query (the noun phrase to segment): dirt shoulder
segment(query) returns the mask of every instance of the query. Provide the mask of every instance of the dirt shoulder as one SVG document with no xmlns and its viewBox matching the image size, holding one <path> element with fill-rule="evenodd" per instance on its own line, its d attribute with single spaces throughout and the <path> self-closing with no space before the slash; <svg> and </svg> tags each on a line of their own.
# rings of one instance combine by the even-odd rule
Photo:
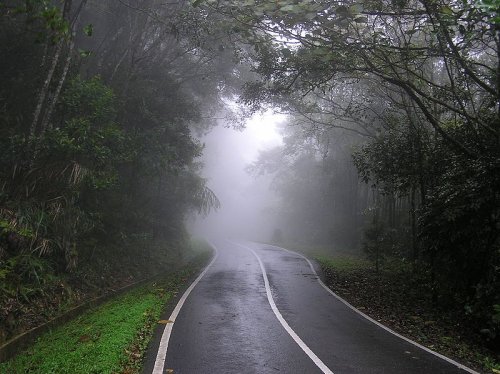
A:
<svg viewBox="0 0 500 374">
<path fill-rule="evenodd" d="M 469 324 L 464 312 L 457 310 L 441 310 L 431 303 L 430 289 L 424 279 L 401 264 L 391 264 L 377 273 L 367 261 L 357 258 L 342 256 L 320 256 L 315 259 L 320 263 L 326 283 L 333 291 L 366 314 L 395 331 L 429 348 L 476 370 L 486 373 L 500 373 L 500 359 L 498 352 L 494 352 L 480 336 Z"/>
</svg>

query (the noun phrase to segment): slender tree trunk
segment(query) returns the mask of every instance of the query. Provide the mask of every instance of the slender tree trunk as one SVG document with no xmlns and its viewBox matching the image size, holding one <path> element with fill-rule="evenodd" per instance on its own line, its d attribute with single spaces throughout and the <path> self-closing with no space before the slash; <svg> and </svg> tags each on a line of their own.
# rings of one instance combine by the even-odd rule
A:
<svg viewBox="0 0 500 374">
<path fill-rule="evenodd" d="M 77 23 L 82 10 L 88 0 L 82 0 L 70 25 L 71 30 L 69 46 L 63 69 L 56 88 L 53 94 L 48 101 L 46 110 L 39 127 L 40 131 L 39 136 L 42 137 L 45 133 L 47 129 L 51 129 L 52 126 L 50 122 L 53 111 L 59 99 L 60 94 L 70 68 L 75 44 L 74 40 Z M 66 18 L 69 18 L 69 14 L 71 9 L 71 1 L 66 1 L 64 13 Z M 36 158 L 39 151 L 40 144 L 38 141 L 34 146 L 33 158 Z M 47 89 L 44 96 L 46 96 L 50 85 L 50 81 L 47 87 Z M 36 131 L 36 123 L 33 132 L 32 136 L 34 136 Z M 52 80 L 54 71 L 52 71 L 51 80 Z M 58 51 L 60 56 L 62 48 Z M 38 117 L 40 116 L 40 112 L 38 112 Z M 61 38 L 61 44 L 63 41 Z M 54 69 L 57 64 L 56 62 Z M 39 109 L 41 110 L 41 105 Z"/>
<path fill-rule="evenodd" d="M 69 70 L 72 58 L 74 47 L 74 38 L 70 42 L 68 53 L 65 62 L 64 68 L 55 91 L 49 103 L 48 107 L 46 111 L 40 127 L 41 129 L 41 134 L 45 133 L 46 130 L 52 128 L 50 121 L 54 108 L 58 101 L 60 93 L 64 84 L 67 74 Z"/>
<path fill-rule="evenodd" d="M 49 46 L 49 41 L 50 39 L 48 35 L 47 35 L 45 39 L 44 46 L 44 50 L 41 63 L 40 62 L 40 67 L 44 68 L 47 58 L 47 57 Z"/>
<path fill-rule="evenodd" d="M 49 91 L 50 84 L 52 80 L 55 71 L 60 58 L 61 53 L 64 42 L 62 38 L 58 42 L 56 48 L 50 67 L 43 85 L 38 97 L 37 104 L 33 116 L 33 120 L 30 127 L 29 135 L 30 139 L 33 139 L 36 133 L 37 127 L 44 103 L 47 95 Z"/>
<path fill-rule="evenodd" d="M 61 35 L 57 45 L 46 78 L 42 87 L 40 91 L 35 109 L 33 116 L 33 120 L 30 127 L 29 136 L 30 141 L 33 142 L 37 132 L 38 123 L 40 122 L 40 118 L 42 111 L 46 98 L 49 93 L 51 83 L 57 66 L 59 62 L 65 39 Z M 63 7 L 63 19 L 68 20 L 71 8 L 72 0 L 65 0 Z M 40 136 L 44 135 L 43 134 L 43 129 L 40 129 Z M 35 143 L 35 147 L 39 147 L 38 143 Z"/>
<path fill-rule="evenodd" d="M 410 202 L 410 210 L 411 232 L 412 254 L 412 265 L 414 272 L 416 269 L 416 263 L 418 259 L 419 253 L 418 255 L 418 250 L 416 234 L 416 205 L 415 200 L 416 194 L 414 185 L 411 189 Z"/>
<path fill-rule="evenodd" d="M 109 82 L 112 82 L 118 70 L 124 61 L 127 56 L 129 52 L 129 48 L 127 47 L 123 53 L 119 60 L 115 66 L 111 75 L 109 79 Z"/>
<path fill-rule="evenodd" d="M 57 86 L 45 114 L 41 124 L 41 131 L 43 135 L 47 128 L 51 129 L 52 125 L 50 123 L 51 116 L 54 108 L 58 101 L 60 93 L 64 84 L 67 75 L 71 64 L 75 43 L 74 39 L 75 37 L 76 28 L 81 12 L 85 6 L 88 0 L 82 0 L 71 22 L 71 31 L 69 47 L 63 70 Z M 68 6 L 71 7 L 71 2 Z"/>
</svg>

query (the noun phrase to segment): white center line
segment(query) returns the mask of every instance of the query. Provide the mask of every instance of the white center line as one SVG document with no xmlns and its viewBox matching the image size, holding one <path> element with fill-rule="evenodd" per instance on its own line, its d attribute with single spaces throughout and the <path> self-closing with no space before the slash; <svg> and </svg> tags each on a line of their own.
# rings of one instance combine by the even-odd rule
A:
<svg viewBox="0 0 500 374">
<path fill-rule="evenodd" d="M 198 283 L 202 278 L 217 258 L 217 249 L 213 244 L 209 243 L 211 247 L 213 247 L 215 253 L 214 257 L 208 266 L 204 270 L 195 280 L 185 292 L 180 299 L 177 304 L 169 318 L 172 323 L 166 324 L 161 338 L 155 363 L 152 374 L 162 374 L 163 372 L 169 340 L 170 338 L 175 320 L 179 313 L 184 303 L 191 292 Z"/>
<path fill-rule="evenodd" d="M 283 327 L 292 338 L 307 355 L 322 372 L 326 374 L 333 374 L 333 372 L 323 363 L 319 357 L 315 355 L 312 351 L 302 340 L 288 324 L 283 317 L 277 307 L 274 301 L 265 268 L 260 258 L 255 251 L 251 248 L 241 244 L 233 242 L 230 243 L 237 245 L 251 251 L 258 261 L 262 272 L 267 296 L 268 301 L 276 317 Z"/>
</svg>

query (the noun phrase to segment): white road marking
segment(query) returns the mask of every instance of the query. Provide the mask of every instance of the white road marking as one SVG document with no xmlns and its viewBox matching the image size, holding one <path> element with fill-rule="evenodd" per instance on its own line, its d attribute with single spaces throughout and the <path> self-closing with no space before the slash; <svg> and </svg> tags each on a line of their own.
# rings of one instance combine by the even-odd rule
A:
<svg viewBox="0 0 500 374">
<path fill-rule="evenodd" d="M 303 258 L 309 265 L 311 269 L 315 275 L 318 282 L 325 290 L 352 310 L 371 322 L 383 329 L 399 338 L 404 340 L 409 343 L 423 350 L 440 358 L 449 363 L 454 365 L 460 369 L 472 374 L 480 374 L 480 373 L 447 357 L 424 346 L 394 331 L 370 317 L 356 308 L 344 299 L 335 293 L 323 283 L 313 266 L 311 262 L 308 258 L 301 254 L 291 250 L 273 245 L 265 244 L 271 247 L 277 248 L 296 255 Z"/>
<path fill-rule="evenodd" d="M 209 269 L 216 259 L 218 255 L 216 247 L 211 243 L 208 244 L 214 249 L 215 253 L 214 257 L 208 266 L 204 270 L 195 280 L 184 293 L 171 314 L 169 320 L 173 322 L 166 324 L 161 338 L 155 363 L 152 374 L 162 374 L 163 372 L 169 340 L 171 335 L 175 320 L 179 313 L 184 303 L 191 292 L 198 283 Z"/>
<path fill-rule="evenodd" d="M 268 301 L 276 317 L 283 327 L 292 338 L 307 355 L 322 372 L 326 374 L 333 374 L 333 372 L 323 363 L 319 357 L 315 355 L 312 351 L 302 340 L 288 324 L 283 317 L 277 307 L 274 301 L 265 268 L 260 258 L 255 251 L 251 248 L 241 244 L 233 242 L 231 243 L 239 246 L 251 251 L 258 261 L 263 275 L 265 287 L 266 292 Z"/>
</svg>

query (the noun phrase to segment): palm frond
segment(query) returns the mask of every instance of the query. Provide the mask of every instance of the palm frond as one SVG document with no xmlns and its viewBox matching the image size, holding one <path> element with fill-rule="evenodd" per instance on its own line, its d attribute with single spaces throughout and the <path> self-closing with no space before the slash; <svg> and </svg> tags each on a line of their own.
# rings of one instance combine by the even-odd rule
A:
<svg viewBox="0 0 500 374">
<path fill-rule="evenodd" d="M 195 198 L 197 202 L 198 213 L 206 217 L 212 210 L 216 210 L 220 209 L 221 205 L 220 201 L 214 192 L 207 186 L 203 185 L 198 190 L 196 194 Z"/>
</svg>

